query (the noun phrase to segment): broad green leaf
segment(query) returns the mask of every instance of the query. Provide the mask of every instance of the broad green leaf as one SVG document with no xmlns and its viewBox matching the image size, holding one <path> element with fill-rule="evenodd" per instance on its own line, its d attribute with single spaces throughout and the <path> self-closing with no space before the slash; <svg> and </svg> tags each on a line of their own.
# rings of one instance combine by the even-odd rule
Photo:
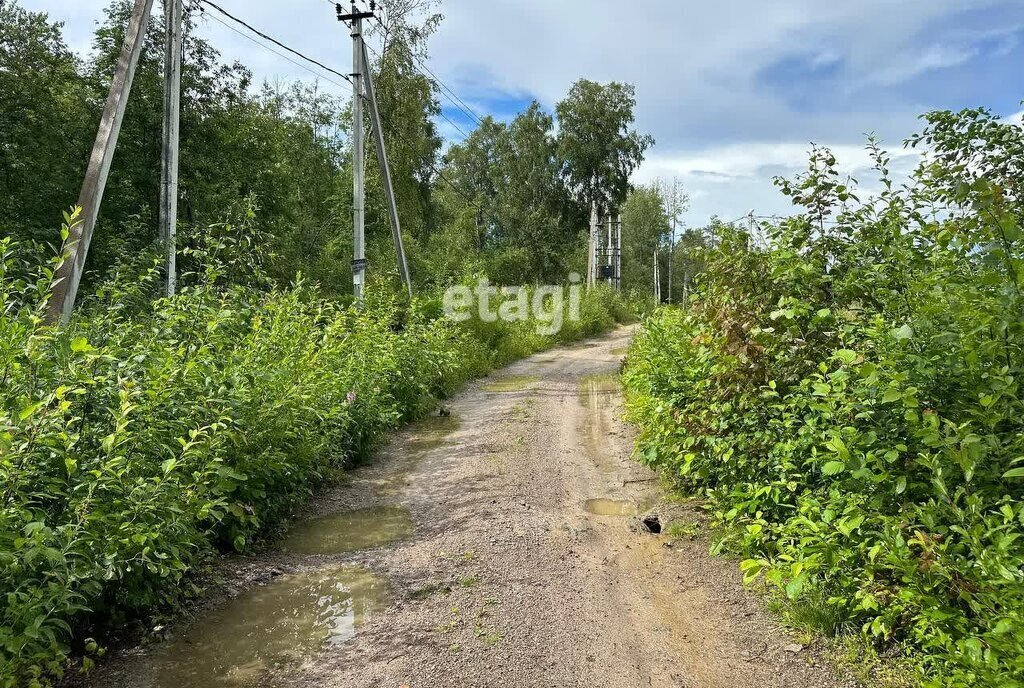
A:
<svg viewBox="0 0 1024 688">
<path fill-rule="evenodd" d="M 827 476 L 832 476 L 843 472 L 846 467 L 844 463 L 840 461 L 828 461 L 822 468 L 822 473 Z"/>
<path fill-rule="evenodd" d="M 906 341 L 912 339 L 914 335 L 914 332 L 912 328 L 909 324 L 905 324 L 891 331 L 892 336 L 899 341 Z"/>
</svg>

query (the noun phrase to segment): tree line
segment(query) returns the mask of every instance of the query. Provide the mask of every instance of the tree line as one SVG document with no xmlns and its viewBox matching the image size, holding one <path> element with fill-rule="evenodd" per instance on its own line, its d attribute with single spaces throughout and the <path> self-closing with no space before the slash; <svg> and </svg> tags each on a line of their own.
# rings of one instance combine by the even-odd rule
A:
<svg viewBox="0 0 1024 688">
<path fill-rule="evenodd" d="M 437 84 L 417 67 L 440 20 L 436 1 L 404 2 L 383 2 L 374 66 L 384 130 L 413 277 L 423 287 L 442 286 L 481 272 L 497 283 L 562 282 L 571 271 L 583 272 L 591 203 L 615 213 L 627 204 L 631 177 L 654 140 L 634 127 L 635 92 L 632 85 L 579 80 L 550 113 L 537 101 L 507 122 L 485 116 L 464 140 L 447 147 L 434 120 L 442 111 Z M 352 174 L 349 134 L 352 114 L 348 99 L 318 80 L 258 83 L 247 66 L 224 60 L 214 45 L 200 36 L 201 17 L 193 12 L 186 20 L 182 82 L 180 238 L 182 269 L 187 272 L 209 226 L 248 217 L 264 245 L 267 275 L 283 284 L 301 273 L 328 293 L 342 298 L 350 292 Z M 67 44 L 60 25 L 43 13 L 24 10 L 16 0 L 0 0 L 0 226 L 5 234 L 36 246 L 40 260 L 58 250 L 61 212 L 75 202 L 130 10 L 128 0 L 113 0 L 98 23 L 89 56 L 77 55 Z M 149 26 L 87 266 L 86 293 L 110 275 L 147 264 L 156 249 L 163 89 L 163 19 L 155 15 Z M 371 155 L 367 173 L 367 251 L 377 280 L 392 281 L 394 260 L 379 172 Z"/>
</svg>

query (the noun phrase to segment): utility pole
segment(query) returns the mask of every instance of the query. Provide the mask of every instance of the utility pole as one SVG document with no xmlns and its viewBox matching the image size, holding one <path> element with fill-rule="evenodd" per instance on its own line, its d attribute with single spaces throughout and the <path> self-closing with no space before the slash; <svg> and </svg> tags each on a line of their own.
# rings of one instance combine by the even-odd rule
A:
<svg viewBox="0 0 1024 688">
<path fill-rule="evenodd" d="M 117 64 L 78 202 L 82 210 L 82 221 L 71 228 L 62 248 L 62 261 L 54 273 L 54 281 L 46 319 L 49 324 L 65 323 L 70 319 L 95 226 L 130 92 L 154 0 L 135 0 L 125 35 L 125 41 Z"/>
<path fill-rule="evenodd" d="M 671 305 L 673 294 L 673 261 L 676 239 L 677 219 L 674 215 L 672 219 L 671 237 L 668 255 L 667 294 L 667 302 Z"/>
<path fill-rule="evenodd" d="M 656 301 L 660 306 L 662 301 L 660 277 L 660 270 L 658 250 L 655 248 L 653 253 L 654 257 L 654 289 Z"/>
<path fill-rule="evenodd" d="M 353 44 L 353 71 L 352 75 L 353 91 L 352 111 L 353 115 L 352 149 L 353 161 L 353 224 L 354 256 L 351 264 L 353 276 L 353 291 L 356 302 L 362 304 L 367 263 L 365 255 L 365 165 L 363 119 L 363 59 L 362 20 L 374 16 L 373 12 L 360 12 L 353 1 L 350 14 L 344 14 L 339 3 L 337 7 L 338 21 L 350 21 Z"/>
<path fill-rule="evenodd" d="M 371 0 L 369 13 L 358 11 L 354 1 L 351 5 L 351 13 L 344 14 L 340 4 L 336 5 L 338 21 L 351 22 L 351 36 L 353 40 L 353 147 L 353 186 L 354 196 L 353 211 L 354 257 L 352 263 L 354 292 L 357 303 L 362 303 L 367 263 L 365 253 L 365 142 L 363 130 L 363 98 L 365 97 L 371 119 L 377 156 L 389 212 L 389 218 L 396 251 L 400 276 L 411 299 L 413 293 L 412 284 L 405 253 L 398 212 L 383 133 L 382 124 L 369 61 L 362 33 L 362 20 L 375 17 L 375 2 Z"/>
<path fill-rule="evenodd" d="M 607 217 L 606 226 L 607 242 L 606 246 L 605 257 L 608 267 L 610 268 L 614 266 L 613 224 L 612 214 L 609 212 Z M 610 286 L 614 283 L 614 274 L 609 275 L 608 282 Z"/>
<path fill-rule="evenodd" d="M 620 292 L 622 288 L 622 276 L 621 272 L 622 262 L 622 217 L 620 213 L 617 217 L 615 264 L 615 271 L 616 287 Z"/>
<path fill-rule="evenodd" d="M 385 194 L 387 199 L 390 221 L 397 257 L 400 275 L 410 298 L 414 295 L 406 258 L 397 207 L 383 133 L 373 80 L 365 46 L 361 50 L 367 100 L 370 111 L 377 153 Z"/>
<path fill-rule="evenodd" d="M 593 286 L 596 281 L 596 248 L 598 232 L 598 214 L 596 201 L 592 201 L 591 215 L 588 248 L 588 269 L 587 286 Z"/>
<path fill-rule="evenodd" d="M 163 141 L 160 210 L 160 238 L 166 252 L 166 296 L 171 297 L 176 293 L 176 230 L 178 213 L 180 117 L 183 5 L 182 0 L 164 0 L 165 23 L 166 29 L 164 70 L 165 74 Z"/>
</svg>

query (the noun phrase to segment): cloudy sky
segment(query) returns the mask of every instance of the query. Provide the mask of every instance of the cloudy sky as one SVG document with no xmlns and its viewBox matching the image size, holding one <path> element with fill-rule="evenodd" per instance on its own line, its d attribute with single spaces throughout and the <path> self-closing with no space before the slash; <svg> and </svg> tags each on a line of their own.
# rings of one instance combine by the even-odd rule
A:
<svg viewBox="0 0 1024 688">
<path fill-rule="evenodd" d="M 895 154 L 894 166 L 911 168 L 914 156 L 902 152 L 901 140 L 919 128 L 918 115 L 931 109 L 985 106 L 1006 117 L 1021 112 L 1024 86 L 1024 5 L 1021 0 L 858 0 L 851 2 L 812 0 L 634 0 L 443 0 L 444 23 L 431 44 L 430 68 L 478 112 L 507 118 L 535 98 L 550 110 L 577 78 L 626 81 L 636 85 L 638 126 L 657 140 L 635 181 L 678 175 L 692 197 L 687 222 L 697 226 L 714 214 L 730 221 L 752 209 L 761 214 L 788 213 L 787 202 L 772 188 L 771 177 L 800 170 L 811 142 L 832 146 L 845 168 L 869 187 L 870 177 L 863 148 L 865 133 L 874 132 Z M 222 7 L 343 72 L 349 71 L 351 45 L 328 0 L 217 0 Z M 310 74 L 207 18 L 200 27 L 228 59 L 240 59 L 262 77 L 312 78 Z M 84 51 L 106 0 L 22 0 L 23 5 L 65 21 L 68 41 Z M 468 132 L 469 119 L 448 103 L 444 112 Z M 440 128 L 455 141 L 462 135 L 443 120 Z"/>
</svg>

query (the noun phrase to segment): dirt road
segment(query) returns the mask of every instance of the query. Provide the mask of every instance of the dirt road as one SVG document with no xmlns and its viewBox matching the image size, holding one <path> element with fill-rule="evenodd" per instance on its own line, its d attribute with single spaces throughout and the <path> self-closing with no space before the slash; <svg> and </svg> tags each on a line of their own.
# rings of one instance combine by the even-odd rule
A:
<svg viewBox="0 0 1024 688">
<path fill-rule="evenodd" d="M 639 517 L 653 507 L 665 520 L 686 510 L 661 506 L 655 476 L 629 460 L 632 434 L 622 420 L 621 396 L 615 378 L 631 332 L 625 328 L 607 337 L 534 356 L 468 388 L 450 403 L 450 416 L 400 432 L 371 466 L 354 471 L 350 482 L 314 504 L 277 553 L 236 564 L 237 597 L 211 606 L 192 625 L 174 629 L 173 640 L 110 662 L 94 685 L 133 686 L 231 686 L 399 688 L 489 687 L 790 687 L 843 685 L 814 656 L 778 628 L 742 588 L 735 562 L 709 558 L 707 543 L 691 524 L 657 535 L 646 532 Z"/>
</svg>

